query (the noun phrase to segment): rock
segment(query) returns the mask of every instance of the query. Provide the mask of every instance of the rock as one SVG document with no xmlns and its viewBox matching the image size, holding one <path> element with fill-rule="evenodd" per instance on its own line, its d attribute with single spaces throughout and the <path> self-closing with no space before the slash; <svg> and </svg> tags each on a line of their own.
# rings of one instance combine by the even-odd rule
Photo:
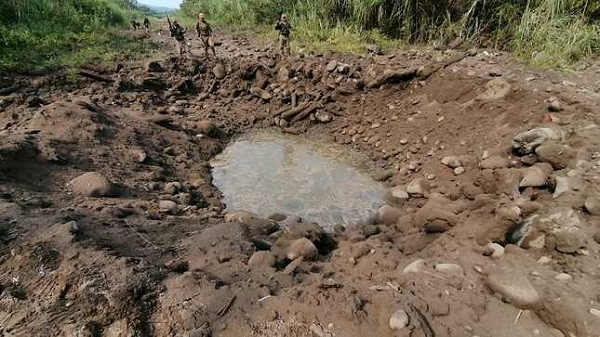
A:
<svg viewBox="0 0 600 337">
<path fill-rule="evenodd" d="M 581 249 L 586 247 L 586 236 L 584 232 L 580 229 L 573 226 L 555 229 L 552 233 L 556 242 L 556 250 L 563 253 L 575 253 Z"/>
<path fill-rule="evenodd" d="M 346 64 L 339 64 L 337 68 L 337 72 L 341 74 L 348 74 L 350 71 L 350 65 Z"/>
<path fill-rule="evenodd" d="M 462 166 L 459 160 L 456 156 L 445 156 L 447 157 L 443 157 L 441 161 L 442 163 L 443 164 L 453 169 L 457 168 L 461 166 Z"/>
<path fill-rule="evenodd" d="M 408 326 L 409 322 L 409 317 L 405 311 L 401 309 L 398 309 L 391 315 L 389 321 L 389 325 L 390 329 L 395 330 L 399 330 L 404 328 Z"/>
<path fill-rule="evenodd" d="M 599 216 L 600 214 L 600 197 L 596 196 L 590 196 L 586 198 L 584 205 L 585 209 L 588 213 L 592 215 Z"/>
<path fill-rule="evenodd" d="M 67 185 L 75 194 L 87 197 L 100 197 L 111 196 L 113 193 L 113 185 L 106 177 L 101 174 L 97 172 L 87 172 L 71 180 Z"/>
<path fill-rule="evenodd" d="M 465 168 L 463 167 L 458 167 L 453 170 L 454 174 L 458 176 L 459 175 L 463 174 L 465 172 Z"/>
<path fill-rule="evenodd" d="M 567 177 L 565 177 L 557 176 L 556 178 L 555 176 L 556 185 L 554 190 L 553 197 L 556 198 L 562 194 L 571 191 L 571 178 Z"/>
<path fill-rule="evenodd" d="M 461 37 L 455 37 L 448 45 L 448 49 L 456 49 L 462 45 L 464 41 Z"/>
<path fill-rule="evenodd" d="M 409 195 L 406 191 L 406 188 L 403 186 L 396 186 L 389 191 L 387 195 L 387 198 L 390 203 L 396 205 L 400 205 L 404 203 L 405 201 L 409 199 Z"/>
<path fill-rule="evenodd" d="M 570 275 L 565 273 L 561 273 L 555 276 L 555 278 L 556 280 L 565 282 L 574 280 L 572 279 L 574 278 Z"/>
<path fill-rule="evenodd" d="M 152 61 L 148 63 L 147 70 L 150 72 L 165 72 L 166 70 L 159 61 Z"/>
<path fill-rule="evenodd" d="M 409 195 L 422 196 L 424 195 L 426 188 L 425 189 L 426 184 L 424 180 L 420 178 L 418 178 L 413 180 L 406 186 L 406 191 Z"/>
<path fill-rule="evenodd" d="M 475 48 L 471 48 L 467 50 L 466 55 L 470 57 L 473 57 L 477 55 L 478 54 L 478 50 Z"/>
<path fill-rule="evenodd" d="M 505 251 L 505 248 L 499 244 L 495 243 L 488 243 L 486 246 L 487 250 L 488 248 L 490 252 L 490 254 L 485 254 L 492 257 L 497 258 L 503 255 Z"/>
<path fill-rule="evenodd" d="M 522 156 L 533 153 L 535 149 L 543 143 L 548 140 L 558 140 L 562 139 L 562 134 L 560 130 L 556 131 L 551 128 L 536 128 L 531 130 L 521 133 L 517 135 L 513 138 L 513 150 L 518 154 Z"/>
<path fill-rule="evenodd" d="M 285 220 L 286 220 L 287 216 L 284 214 L 278 213 L 274 213 L 270 215 L 269 214 L 268 219 L 275 222 L 281 222 Z"/>
<path fill-rule="evenodd" d="M 70 221 L 64 225 L 70 233 L 75 235 L 76 234 L 78 233 L 80 229 L 79 226 L 76 221 Z"/>
<path fill-rule="evenodd" d="M 165 185 L 164 190 L 166 194 L 174 195 L 178 193 L 181 190 L 182 186 L 179 182 L 171 182 L 166 184 Z"/>
<path fill-rule="evenodd" d="M 373 179 L 377 181 L 384 181 L 390 178 L 394 175 L 395 171 L 391 170 L 385 170 L 377 173 L 373 176 Z"/>
<path fill-rule="evenodd" d="M 525 275 L 516 270 L 501 269 L 489 273 L 486 281 L 491 290 L 500 294 L 511 303 L 519 307 L 525 307 L 534 305 L 541 301 L 541 296 Z"/>
<path fill-rule="evenodd" d="M 519 184 L 519 187 L 523 188 L 528 187 L 540 187 L 545 186 L 548 178 L 548 174 L 543 170 L 539 167 L 534 166 L 524 170 L 523 178 Z"/>
<path fill-rule="evenodd" d="M 248 223 L 255 219 L 255 215 L 253 213 L 245 211 L 237 211 L 235 212 L 227 213 L 224 218 L 225 222 L 231 222 Z"/>
<path fill-rule="evenodd" d="M 179 210 L 178 204 L 173 201 L 169 200 L 160 200 L 159 203 L 159 207 L 160 211 L 171 214 L 177 214 Z"/>
<path fill-rule="evenodd" d="M 436 271 L 449 274 L 458 275 L 464 275 L 464 271 L 462 267 L 458 264 L 446 263 L 435 264 L 434 268 Z"/>
<path fill-rule="evenodd" d="M 491 80 L 485 84 L 485 91 L 478 95 L 476 99 L 483 101 L 489 101 L 496 100 L 500 99 L 504 97 L 510 92 L 511 88 L 510 83 L 503 78 L 497 78 Z"/>
<path fill-rule="evenodd" d="M 332 72 L 336 69 L 338 64 L 337 61 L 333 60 L 326 65 L 326 71 L 331 72 Z"/>
<path fill-rule="evenodd" d="M 600 229 L 599 230 L 595 230 L 597 231 L 593 234 L 593 238 L 596 243 L 600 244 Z"/>
<path fill-rule="evenodd" d="M 425 266 L 425 261 L 421 259 L 419 259 L 415 261 L 406 266 L 403 270 L 404 275 L 405 274 L 412 273 L 417 273 L 421 271 Z"/>
<path fill-rule="evenodd" d="M 535 152 L 539 160 L 546 162 L 552 165 L 552 167 L 558 170 L 566 168 L 573 160 L 575 157 L 575 151 L 571 148 L 556 141 L 546 141 L 535 149 Z"/>
<path fill-rule="evenodd" d="M 332 121 L 333 117 L 331 114 L 325 111 L 317 111 L 315 114 L 315 116 L 316 120 L 322 123 L 328 123 Z"/>
<path fill-rule="evenodd" d="M 276 261 L 276 257 L 275 256 L 272 252 L 268 251 L 258 251 L 253 254 L 250 258 L 247 263 L 249 266 L 258 268 L 271 267 L 275 266 Z"/>
<path fill-rule="evenodd" d="M 289 81 L 290 77 L 290 71 L 285 67 L 280 67 L 278 71 L 277 78 L 279 82 L 285 82 Z"/>
<path fill-rule="evenodd" d="M 187 260 L 180 258 L 176 258 L 165 263 L 165 268 L 170 271 L 177 273 L 183 273 L 189 270 L 189 263 Z"/>
<path fill-rule="evenodd" d="M 423 228 L 426 233 L 442 233 L 448 230 L 455 225 L 457 221 L 457 217 L 451 209 L 446 207 L 438 198 L 432 198 L 421 208 L 415 213 L 414 220 L 415 226 L 418 228 Z"/>
<path fill-rule="evenodd" d="M 596 317 L 596 318 L 600 319 L 600 311 L 599 309 L 591 308 L 589 311 L 589 313 Z"/>
<path fill-rule="evenodd" d="M 492 156 L 480 162 L 480 167 L 483 169 L 498 169 L 505 168 L 509 166 L 509 162 L 508 159 L 502 156 Z"/>
<path fill-rule="evenodd" d="M 130 152 L 132 157 L 134 161 L 138 163 L 142 163 L 146 161 L 147 157 L 147 155 L 145 151 L 140 149 L 132 149 Z"/>
<path fill-rule="evenodd" d="M 213 75 L 218 79 L 222 79 L 225 78 L 226 74 L 226 70 L 225 67 L 222 63 L 218 63 L 213 67 L 212 71 Z"/>
<path fill-rule="evenodd" d="M 401 210 L 391 206 L 385 205 L 380 208 L 379 209 L 377 215 L 379 224 L 388 225 L 393 225 L 397 223 L 398 218 L 404 214 L 405 213 Z"/>
<path fill-rule="evenodd" d="M 305 260 L 311 260 L 315 259 L 318 255 L 318 251 L 315 245 L 309 240 L 305 238 L 303 238 L 293 241 L 288 250 L 286 257 L 290 260 L 295 260 L 299 258 L 303 258 Z"/>
<path fill-rule="evenodd" d="M 562 106 L 559 100 L 558 99 L 554 99 L 549 101 L 548 110 L 552 112 L 559 112 L 563 110 Z"/>
<path fill-rule="evenodd" d="M 196 125 L 197 128 L 199 132 L 205 135 L 210 136 L 214 134 L 216 130 L 216 127 L 211 121 L 207 120 L 200 120 Z"/>
</svg>

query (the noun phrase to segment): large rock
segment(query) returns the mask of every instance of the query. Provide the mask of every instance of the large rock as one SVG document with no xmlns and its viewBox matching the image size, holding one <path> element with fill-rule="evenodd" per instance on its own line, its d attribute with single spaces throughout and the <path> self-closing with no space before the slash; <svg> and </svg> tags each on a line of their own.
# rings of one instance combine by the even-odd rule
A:
<svg viewBox="0 0 600 337">
<path fill-rule="evenodd" d="M 556 250 L 563 253 L 575 253 L 581 249 L 586 247 L 587 241 L 585 233 L 581 229 L 574 227 L 566 227 L 554 230 L 552 233 L 555 239 L 556 245 Z"/>
<path fill-rule="evenodd" d="M 542 144 L 535 149 L 535 153 L 541 161 L 551 164 L 553 168 L 558 169 L 564 169 L 572 162 L 575 157 L 575 151 L 571 148 L 559 142 L 555 141 L 547 141 Z"/>
<path fill-rule="evenodd" d="M 428 233 L 439 233 L 447 231 L 456 224 L 457 218 L 456 214 L 445 205 L 443 201 L 436 198 L 432 198 L 420 209 L 416 213 L 414 218 L 416 226 L 424 229 Z"/>
<path fill-rule="evenodd" d="M 509 166 L 509 163 L 508 159 L 502 156 L 493 156 L 484 160 L 480 163 L 480 167 L 483 169 L 498 169 L 505 168 Z"/>
<path fill-rule="evenodd" d="M 520 133 L 513 138 L 513 149 L 517 154 L 521 155 L 525 155 L 533 153 L 535 149 L 543 143 L 548 140 L 558 140 L 562 139 L 562 134 L 560 130 L 555 130 L 551 128 L 536 128 L 534 129 Z"/>
<path fill-rule="evenodd" d="M 419 196 L 423 196 L 427 190 L 427 186 L 425 181 L 421 178 L 417 178 L 412 181 L 408 184 L 406 188 L 406 192 L 410 195 Z"/>
<path fill-rule="evenodd" d="M 486 281 L 490 289 L 502 295 L 507 300 L 514 305 L 520 307 L 527 307 L 532 306 L 540 302 L 541 296 L 526 276 L 514 269 L 500 269 L 489 273 Z"/>
<path fill-rule="evenodd" d="M 291 244 L 286 255 L 289 260 L 295 260 L 299 258 L 306 260 L 311 260 L 315 259 L 318 255 L 318 251 L 315 245 L 309 240 L 305 238 L 294 240 Z"/>
<path fill-rule="evenodd" d="M 71 180 L 67 185 L 75 194 L 88 197 L 98 197 L 111 196 L 113 193 L 113 185 L 106 177 L 101 174 L 97 172 L 87 172 Z"/>
<path fill-rule="evenodd" d="M 460 160 L 455 156 L 445 156 L 447 157 L 443 157 L 441 161 L 442 163 L 443 164 L 453 169 L 457 168 L 462 166 Z"/>
</svg>

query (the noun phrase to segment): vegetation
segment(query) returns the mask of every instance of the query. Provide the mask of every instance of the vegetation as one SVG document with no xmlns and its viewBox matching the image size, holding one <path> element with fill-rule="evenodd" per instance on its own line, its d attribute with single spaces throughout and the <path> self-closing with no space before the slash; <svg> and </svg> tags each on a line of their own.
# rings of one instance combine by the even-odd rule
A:
<svg viewBox="0 0 600 337">
<path fill-rule="evenodd" d="M 183 0 L 182 13 L 191 18 L 201 11 L 218 24 L 247 27 L 252 26 L 265 27 L 274 23 L 279 13 L 286 12 L 291 18 L 295 27 L 294 40 L 308 49 L 324 49 L 331 48 L 349 51 L 360 50 L 365 42 L 388 46 L 397 41 L 413 43 L 446 43 L 457 37 L 511 50 L 539 65 L 564 67 L 580 59 L 600 53 L 600 31 L 598 23 L 600 19 L 600 1 L 594 0 Z"/>
<path fill-rule="evenodd" d="M 0 70 L 28 72 L 63 66 L 72 66 L 91 61 L 113 59 L 120 55 L 134 53 L 149 47 L 145 42 L 117 34 L 117 29 L 129 26 L 130 17 L 138 13 L 128 0 L 3 0 L 0 5 Z"/>
</svg>

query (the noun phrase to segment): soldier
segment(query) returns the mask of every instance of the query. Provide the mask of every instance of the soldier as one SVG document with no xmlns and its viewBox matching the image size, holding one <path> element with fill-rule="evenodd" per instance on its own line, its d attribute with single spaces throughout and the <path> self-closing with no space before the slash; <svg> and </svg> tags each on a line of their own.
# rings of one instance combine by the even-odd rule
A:
<svg viewBox="0 0 600 337">
<path fill-rule="evenodd" d="M 148 18 L 146 16 L 143 22 L 143 24 L 147 33 L 149 32 L 150 26 L 150 22 Z"/>
<path fill-rule="evenodd" d="M 171 36 L 174 37 L 177 42 L 177 47 L 179 55 L 181 56 L 186 53 L 190 53 L 186 42 L 185 34 L 186 30 L 176 21 L 175 20 L 171 26 L 170 25 Z"/>
<path fill-rule="evenodd" d="M 136 31 L 137 29 L 137 23 L 134 18 L 133 20 L 132 18 L 131 22 L 133 30 Z"/>
<path fill-rule="evenodd" d="M 279 45 L 280 53 L 282 57 L 287 54 L 288 56 L 290 53 L 290 35 L 292 27 L 288 20 L 286 15 L 282 14 L 278 20 L 277 25 L 276 23 L 275 29 L 279 31 Z"/>
<path fill-rule="evenodd" d="M 205 19 L 204 14 L 198 14 L 198 21 L 196 25 L 196 29 L 198 36 L 201 40 L 205 54 L 205 58 L 209 57 L 208 49 L 211 49 L 216 58 L 216 52 L 214 46 L 213 32 L 211 27 Z"/>
</svg>

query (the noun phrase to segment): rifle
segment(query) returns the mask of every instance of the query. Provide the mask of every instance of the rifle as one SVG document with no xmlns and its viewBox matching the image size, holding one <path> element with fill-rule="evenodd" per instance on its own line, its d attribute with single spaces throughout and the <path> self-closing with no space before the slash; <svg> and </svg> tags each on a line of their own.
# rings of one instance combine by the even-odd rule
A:
<svg viewBox="0 0 600 337">
<path fill-rule="evenodd" d="M 168 23 L 169 25 L 169 29 L 172 30 L 173 29 L 172 24 L 169 17 L 167 16 Z"/>
</svg>

